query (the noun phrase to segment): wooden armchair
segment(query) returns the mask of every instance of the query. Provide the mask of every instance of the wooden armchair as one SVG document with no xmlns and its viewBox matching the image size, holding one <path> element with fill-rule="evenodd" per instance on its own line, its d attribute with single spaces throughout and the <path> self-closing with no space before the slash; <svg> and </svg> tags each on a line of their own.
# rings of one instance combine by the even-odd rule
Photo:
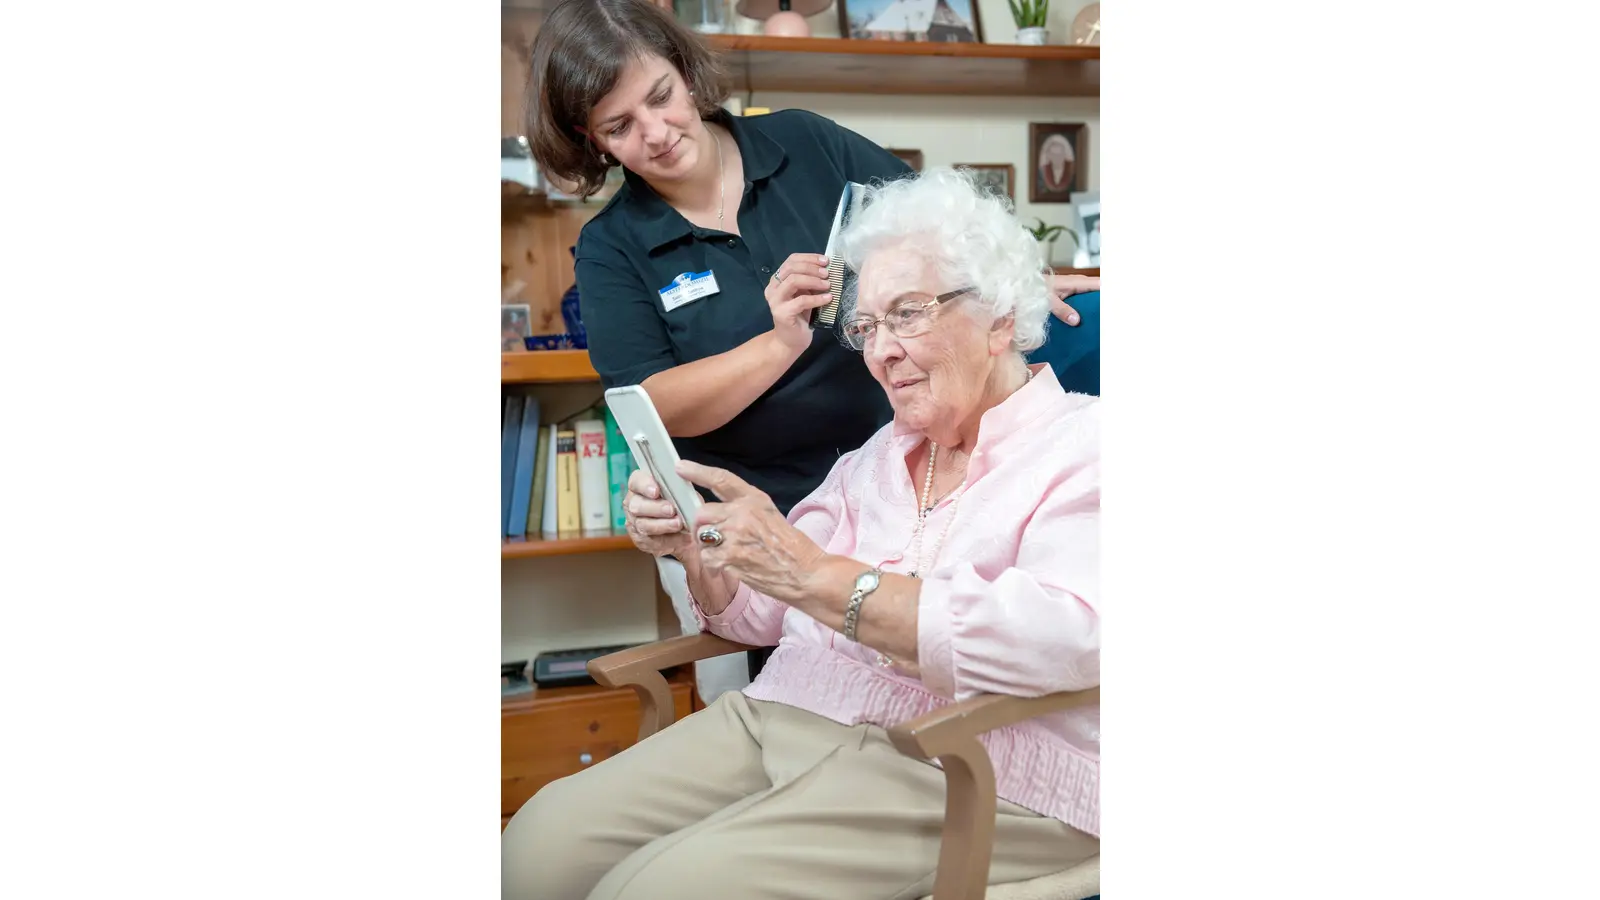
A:
<svg viewBox="0 0 1600 900">
<path fill-rule="evenodd" d="M 1011 885 L 987 886 L 997 802 L 994 773 L 990 759 L 978 738 L 981 733 L 1048 713 L 1098 701 L 1098 688 L 1080 692 L 1060 693 L 1034 698 L 987 695 L 956 703 L 887 729 L 891 742 L 904 754 L 921 759 L 938 759 L 945 773 L 947 788 L 946 811 L 933 895 L 923 900 L 1078 900 L 1098 894 L 1099 860 L 1097 856 L 1065 872 Z M 674 708 L 663 669 L 755 648 L 706 633 L 676 637 L 601 657 L 588 663 L 588 671 L 602 686 L 634 688 L 640 698 L 643 715 L 639 737 L 640 741 L 673 723 Z"/>
</svg>

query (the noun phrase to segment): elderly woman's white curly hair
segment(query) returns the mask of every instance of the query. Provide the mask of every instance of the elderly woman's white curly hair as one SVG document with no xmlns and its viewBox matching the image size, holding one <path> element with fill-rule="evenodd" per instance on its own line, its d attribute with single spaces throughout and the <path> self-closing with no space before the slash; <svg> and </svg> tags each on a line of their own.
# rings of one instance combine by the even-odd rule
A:
<svg viewBox="0 0 1600 900">
<path fill-rule="evenodd" d="M 918 175 L 868 187 L 863 208 L 840 235 L 842 255 L 850 269 L 858 272 L 866 258 L 888 243 L 912 239 L 912 245 L 928 256 L 946 290 L 971 285 L 977 292 L 961 299 L 956 307 L 997 319 L 1011 314 L 1016 322 L 1012 348 L 1022 354 L 1043 345 L 1051 298 L 1039 243 L 1015 217 L 1006 199 L 982 192 L 967 171 L 935 166 Z M 855 316 L 856 298 L 853 288 L 843 300 L 842 321 Z"/>
</svg>

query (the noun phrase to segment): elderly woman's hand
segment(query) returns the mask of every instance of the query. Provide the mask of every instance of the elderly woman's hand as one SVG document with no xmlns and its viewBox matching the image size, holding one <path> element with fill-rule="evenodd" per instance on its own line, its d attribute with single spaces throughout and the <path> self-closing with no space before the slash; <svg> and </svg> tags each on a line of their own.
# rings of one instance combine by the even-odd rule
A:
<svg viewBox="0 0 1600 900">
<path fill-rule="evenodd" d="M 672 504 L 661 496 L 660 489 L 647 471 L 639 468 L 630 475 L 623 504 L 626 517 L 626 530 L 636 547 L 657 557 L 671 555 L 681 560 L 685 554 L 694 550 L 694 537 L 679 519 Z"/>
<path fill-rule="evenodd" d="M 1050 277 L 1050 287 L 1053 295 L 1051 299 L 1051 312 L 1061 321 L 1070 326 L 1075 326 L 1081 323 L 1081 318 L 1077 311 L 1065 302 L 1063 298 L 1072 294 L 1100 291 L 1100 277 L 1077 274 L 1055 274 Z"/>
<path fill-rule="evenodd" d="M 802 595 L 807 581 L 824 555 L 823 549 L 785 519 L 767 495 L 726 470 L 680 460 L 677 471 L 692 484 L 711 490 L 722 502 L 704 504 L 697 513 L 691 534 L 698 536 L 710 527 L 721 536 L 721 543 L 712 545 L 702 542 L 699 551 L 700 562 L 710 574 L 728 573 L 753 589 L 786 603 Z"/>
</svg>

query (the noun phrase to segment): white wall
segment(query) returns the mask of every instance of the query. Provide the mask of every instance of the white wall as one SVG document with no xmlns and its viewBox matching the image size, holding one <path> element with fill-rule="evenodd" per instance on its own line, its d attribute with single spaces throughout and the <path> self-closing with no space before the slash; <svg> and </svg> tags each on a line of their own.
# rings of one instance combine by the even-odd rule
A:
<svg viewBox="0 0 1600 900">
<path fill-rule="evenodd" d="M 1086 122 L 1089 132 L 1087 177 L 1091 190 L 1099 185 L 1099 98 L 1024 98 L 855 95 L 755 92 L 754 105 L 777 109 L 802 108 L 821 114 L 885 147 L 922 150 L 925 166 L 965 163 L 1009 163 L 1015 167 L 1017 212 L 1022 221 L 1031 222 L 1036 216 L 1053 225 L 1072 222 L 1070 204 L 1032 204 L 1028 202 L 1028 122 Z M 1055 265 L 1071 265 L 1072 243 L 1064 238 L 1055 245 Z"/>
<path fill-rule="evenodd" d="M 650 557 L 632 548 L 600 553 L 502 561 L 502 662 L 529 659 L 546 650 L 651 642 L 658 638 L 655 563 Z"/>
<path fill-rule="evenodd" d="M 1086 176 L 1091 191 L 1099 188 L 1100 170 L 1099 98 L 909 96 L 756 92 L 752 95 L 735 94 L 750 105 L 779 109 L 803 108 L 823 115 L 887 148 L 923 150 L 925 166 L 965 163 L 1008 163 L 1015 166 L 1017 213 L 1025 223 L 1039 218 L 1050 224 L 1069 224 L 1073 221 L 1069 204 L 1032 204 L 1028 202 L 1028 122 L 1083 122 L 1088 124 L 1088 155 Z M 1016 30 L 1005 0 L 980 0 L 979 8 L 986 44 L 1014 43 Z M 1090 0 L 1066 0 L 1049 11 L 1049 43 L 1060 44 L 1069 41 L 1071 21 Z M 809 19 L 816 37 L 838 37 L 837 7 Z M 1072 265 L 1072 243 L 1064 238 L 1055 243 L 1053 265 Z M 760 33 L 761 22 L 736 16 L 739 33 Z"/>
</svg>

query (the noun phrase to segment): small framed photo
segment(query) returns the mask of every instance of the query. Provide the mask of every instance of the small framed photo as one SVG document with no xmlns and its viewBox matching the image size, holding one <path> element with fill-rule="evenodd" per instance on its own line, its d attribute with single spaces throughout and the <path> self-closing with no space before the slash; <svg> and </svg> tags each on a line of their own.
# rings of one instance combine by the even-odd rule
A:
<svg viewBox="0 0 1600 900">
<path fill-rule="evenodd" d="M 983 33 L 976 0 L 837 0 L 840 35 L 848 38 L 893 41 L 954 42 L 982 43 Z"/>
<path fill-rule="evenodd" d="M 1098 191 L 1073 193 L 1071 198 L 1077 218 L 1080 224 L 1081 244 L 1085 267 L 1096 268 L 1100 267 L 1100 200 Z"/>
<path fill-rule="evenodd" d="M 1087 128 L 1085 123 L 1029 123 L 1029 174 L 1030 180 L 1029 201 L 1033 203 L 1070 203 L 1072 193 L 1087 190 Z"/>
<path fill-rule="evenodd" d="M 982 190 L 1007 198 L 1014 204 L 1015 198 L 1015 167 L 1011 164 L 982 164 L 956 163 L 955 168 L 970 170 L 974 180 Z"/>
<path fill-rule="evenodd" d="M 921 150 L 913 149 L 904 149 L 886 148 L 888 152 L 905 162 L 914 172 L 921 173 L 924 162 L 924 155 Z"/>
<path fill-rule="evenodd" d="M 526 339 L 530 334 L 531 307 L 527 304 L 504 304 L 502 308 L 502 352 L 523 352 L 527 350 Z"/>
</svg>

